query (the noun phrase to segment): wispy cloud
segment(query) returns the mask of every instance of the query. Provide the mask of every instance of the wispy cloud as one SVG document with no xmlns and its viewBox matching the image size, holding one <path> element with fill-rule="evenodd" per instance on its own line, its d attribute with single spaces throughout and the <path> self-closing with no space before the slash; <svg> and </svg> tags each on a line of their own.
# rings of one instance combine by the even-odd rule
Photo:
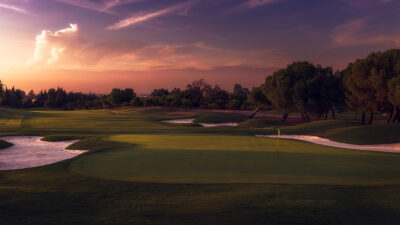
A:
<svg viewBox="0 0 400 225">
<path fill-rule="evenodd" d="M 224 11 L 225 14 L 229 14 L 243 11 L 244 10 L 248 10 L 255 9 L 255 8 L 268 5 L 285 1 L 286 0 L 244 0 L 246 1 L 242 1 L 239 5 L 236 5 L 225 10 Z"/>
<path fill-rule="evenodd" d="M 239 5 L 239 8 L 253 8 L 265 5 L 280 2 L 284 0 L 248 0 Z"/>
<path fill-rule="evenodd" d="M 27 11 L 21 8 L 11 5 L 0 3 L 0 8 L 3 8 L 15 11 L 20 13 L 29 14 Z"/>
<path fill-rule="evenodd" d="M 341 0 L 341 1 L 349 4 L 356 7 L 368 7 L 372 6 L 383 5 L 393 2 L 393 0 Z"/>
<path fill-rule="evenodd" d="M 106 13 L 114 13 L 110 10 L 114 7 L 130 3 L 139 2 L 144 0 L 108 0 L 110 1 L 104 0 L 100 1 L 80 0 L 55 0 L 57 1 L 66 4 L 81 8 L 82 8 L 94 11 Z"/>
<path fill-rule="evenodd" d="M 83 40 L 79 28 L 77 24 L 71 24 L 67 27 L 56 31 L 44 30 L 36 36 L 36 40 L 35 49 L 32 57 L 27 63 L 28 68 L 37 69 L 85 69 L 101 71 L 104 70 L 132 70 L 145 71 L 165 69 L 187 69 L 210 70 L 220 67 L 246 67 L 250 68 L 273 67 L 279 65 L 283 65 L 288 62 L 287 58 L 281 53 L 271 49 L 243 50 L 226 49 L 217 46 L 211 45 L 206 42 L 197 42 L 186 44 L 167 44 L 149 43 L 131 40 L 127 41 L 104 42 L 95 44 Z"/>
<path fill-rule="evenodd" d="M 148 20 L 167 15 L 174 13 L 179 12 L 186 14 L 190 8 L 192 8 L 196 2 L 197 1 L 189 1 L 187 2 L 186 2 L 171 6 L 158 11 L 142 14 L 132 16 L 126 19 L 120 21 L 111 26 L 107 27 L 107 30 L 116 30 L 120 29 L 140 23 Z"/>
<path fill-rule="evenodd" d="M 381 44 L 388 43 L 398 45 L 400 45 L 400 34 L 398 33 L 385 34 L 385 32 L 373 30 L 371 31 L 372 28 L 366 25 L 371 21 L 366 18 L 359 19 L 354 20 L 338 26 L 333 29 L 332 33 L 333 33 L 332 37 L 333 45 L 336 47 L 351 46 L 355 46 L 375 44 Z"/>
</svg>

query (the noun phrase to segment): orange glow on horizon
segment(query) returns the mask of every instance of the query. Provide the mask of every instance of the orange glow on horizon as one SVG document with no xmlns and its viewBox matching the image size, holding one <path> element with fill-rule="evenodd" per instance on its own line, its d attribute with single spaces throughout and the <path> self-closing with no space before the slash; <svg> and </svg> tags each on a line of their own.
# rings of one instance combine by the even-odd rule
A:
<svg viewBox="0 0 400 225">
<path fill-rule="evenodd" d="M 188 84 L 194 80 L 203 79 L 212 84 L 217 84 L 227 90 L 231 90 L 236 83 L 240 83 L 245 87 L 251 88 L 259 85 L 264 82 L 266 74 L 262 72 L 264 70 L 256 71 L 249 80 L 243 71 L 234 72 L 234 71 L 223 74 L 218 71 L 181 71 L 177 70 L 165 71 L 103 71 L 96 72 L 90 71 L 69 70 L 67 71 L 55 70 L 51 71 L 41 71 L 29 73 L 15 73 L 10 76 L 6 76 L 2 81 L 9 89 L 13 86 L 27 92 L 30 90 L 37 92 L 44 89 L 61 87 L 69 91 L 92 92 L 102 94 L 109 93 L 112 88 L 133 88 L 139 94 L 149 94 L 154 88 L 167 88 L 171 89 L 175 87 L 183 89 Z"/>
</svg>

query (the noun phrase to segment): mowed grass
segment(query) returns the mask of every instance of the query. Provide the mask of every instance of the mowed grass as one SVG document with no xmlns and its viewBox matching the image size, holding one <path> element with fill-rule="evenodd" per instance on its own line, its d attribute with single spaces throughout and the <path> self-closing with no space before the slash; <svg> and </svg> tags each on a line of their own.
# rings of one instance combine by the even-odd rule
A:
<svg viewBox="0 0 400 225">
<path fill-rule="evenodd" d="M 320 146 L 304 142 L 292 140 L 280 140 L 247 136 L 207 135 L 125 135 L 111 136 L 106 140 L 135 145 L 133 146 L 95 153 L 78 159 L 72 162 L 71 169 L 76 172 L 96 177 L 115 180 L 160 183 L 266 183 L 311 184 L 352 185 L 400 184 L 400 159 L 399 155 L 346 150 Z"/>
<path fill-rule="evenodd" d="M 326 121 L 317 121 L 293 126 L 289 126 L 281 127 L 282 134 L 298 134 L 313 135 L 317 136 L 324 137 L 337 141 L 346 143 L 359 144 L 377 144 L 396 143 L 400 143 L 400 124 L 387 124 L 365 125 L 361 125 L 356 122 L 352 122 L 337 120 L 330 120 Z"/>
<path fill-rule="evenodd" d="M 54 165 L 21 171 L 1 172 L 0 189 L 0 200 L 1 224 L 23 225 L 28 224 L 38 224 L 51 225 L 55 224 L 70 225 L 83 224 L 87 225 L 126 224 L 184 225 L 195 224 L 241 225 L 245 224 L 258 225 L 270 224 L 274 225 L 283 224 L 319 225 L 323 224 L 348 225 L 397 224 L 400 219 L 400 186 L 359 186 L 315 185 L 259 184 L 175 184 L 145 183 L 112 181 L 92 178 L 68 171 L 68 161 Z"/>
<path fill-rule="evenodd" d="M 0 132 L 12 131 L 17 129 L 20 128 L 20 127 L 25 116 L 28 112 L 20 110 L 12 109 L 1 107 L 0 108 Z"/>
<path fill-rule="evenodd" d="M 71 139 L 82 139 L 68 148 L 92 150 L 73 159 L 42 167 L 13 171 L 0 171 L 0 224 L 192 224 L 273 224 L 295 224 L 314 225 L 329 224 L 342 225 L 397 224 L 400 219 L 400 154 L 377 153 L 330 148 L 298 141 L 257 138 L 253 134 L 276 134 L 279 127 L 282 133 L 319 135 L 333 139 L 342 139 L 349 143 L 367 144 L 373 142 L 398 141 L 397 125 L 360 126 L 356 123 L 339 121 L 323 121 L 295 126 L 279 126 L 269 129 L 258 129 L 251 126 L 241 127 L 208 128 L 164 123 L 163 120 L 190 117 L 179 115 L 169 115 L 161 108 L 126 108 L 113 110 L 87 111 L 16 110 L 0 108 L 0 117 L 8 119 L 19 115 L 22 121 L 18 126 L 8 129 L 0 128 L 0 135 L 34 135 L 45 136 L 46 140 L 53 141 Z M 218 114 L 216 119 L 224 117 Z"/>
<path fill-rule="evenodd" d="M 283 122 L 278 119 L 260 119 L 256 118 L 258 119 L 249 119 L 239 123 L 238 125 L 239 127 L 248 128 L 276 128 L 280 127 L 289 126 L 290 124 Z"/>
<path fill-rule="evenodd" d="M 208 113 L 198 113 L 194 116 L 196 117 L 194 121 L 196 123 L 236 123 L 245 121 L 247 119 L 245 116 L 241 116 L 223 113 L 210 113 L 206 112 Z"/>
<path fill-rule="evenodd" d="M 144 133 L 149 132 L 153 133 L 164 132 L 184 132 L 189 131 L 195 126 L 187 126 L 186 131 L 178 127 L 184 127 L 162 122 L 160 122 L 166 119 L 182 118 L 178 116 L 166 115 L 161 108 L 125 108 L 120 110 L 99 110 L 63 111 L 31 110 L 25 117 L 22 126 L 13 133 L 18 134 L 25 134 L 46 136 L 48 140 L 56 140 L 63 136 L 66 138 L 77 138 L 81 139 L 88 136 L 113 134 L 118 133 Z"/>
</svg>

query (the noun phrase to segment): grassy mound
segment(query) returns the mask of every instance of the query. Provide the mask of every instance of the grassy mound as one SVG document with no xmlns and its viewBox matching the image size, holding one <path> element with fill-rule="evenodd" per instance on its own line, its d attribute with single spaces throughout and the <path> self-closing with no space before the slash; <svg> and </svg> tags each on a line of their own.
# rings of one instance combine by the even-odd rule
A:
<svg viewBox="0 0 400 225">
<path fill-rule="evenodd" d="M 339 130 L 332 134 L 327 136 L 339 141 L 347 143 L 364 144 L 371 144 L 394 143 L 400 143 L 400 124 L 376 124 L 378 125 L 364 126 L 355 126 L 351 128 L 346 128 Z"/>
<path fill-rule="evenodd" d="M 41 141 L 54 142 L 62 141 L 77 140 L 82 138 L 82 136 L 65 135 L 48 135 L 50 136 L 46 136 L 41 139 Z"/>
<path fill-rule="evenodd" d="M 347 121 L 333 120 L 325 120 L 323 121 L 315 121 L 307 123 L 303 123 L 298 125 L 290 126 L 286 127 L 281 130 L 285 132 L 285 134 L 311 134 L 322 133 L 333 132 L 338 129 L 349 128 L 357 125 L 356 123 L 346 122 Z"/>
<path fill-rule="evenodd" d="M 92 137 L 94 138 L 86 138 L 74 143 L 71 145 L 67 147 L 67 149 L 72 150 L 84 150 L 99 151 L 116 148 L 129 147 L 133 146 L 134 145 L 130 144 L 112 141 L 102 139 L 104 138 L 96 137 Z"/>
<path fill-rule="evenodd" d="M 167 119 L 174 117 L 152 108 L 144 109 L 126 108 L 122 109 L 90 111 L 12 110 L 0 116 L 7 119 L 14 115 L 24 115 L 21 125 L 4 128 L 5 120 L 0 122 L 0 135 L 48 135 L 88 137 L 70 146 L 71 149 L 94 150 L 75 158 L 43 167 L 13 171 L 0 171 L 0 212 L 4 212 L 0 224 L 175 224 L 228 224 L 232 225 L 255 224 L 305 224 L 310 225 L 333 224 L 398 224 L 400 217 L 400 154 L 373 153 L 324 147 L 294 140 L 278 140 L 252 137 L 254 133 L 266 134 L 270 132 L 276 133 L 276 129 L 200 128 L 189 126 L 178 126 L 157 122 L 163 117 Z M 282 133 L 323 135 L 346 139 L 350 143 L 357 141 L 368 143 L 376 137 L 378 141 L 387 141 L 391 133 L 393 140 L 397 138 L 398 128 L 384 125 L 360 126 L 356 123 L 343 123 L 339 121 L 322 121 L 294 126 L 281 127 Z"/>
<path fill-rule="evenodd" d="M 7 148 L 12 146 L 14 144 L 1 140 L 0 141 L 0 150 L 3 149 Z"/>
<path fill-rule="evenodd" d="M 328 138 L 337 141 L 346 143 L 357 144 L 375 144 L 396 143 L 400 143 L 400 124 L 387 124 L 365 125 L 361 125 L 356 122 L 351 122 L 336 120 L 330 120 L 326 121 L 318 121 L 307 123 L 302 124 L 294 126 L 286 126 L 281 129 L 282 134 L 300 134 L 313 135 Z"/>
<path fill-rule="evenodd" d="M 123 135 L 111 136 L 106 142 L 125 144 L 118 147 L 114 145 L 112 149 L 81 157 L 71 163 L 71 169 L 75 172 L 101 178 L 114 180 L 159 183 L 271 183 L 304 184 L 357 185 L 400 184 L 400 157 L 395 154 L 378 153 L 347 150 L 322 146 L 294 140 L 280 140 L 247 136 L 237 136 L 197 134 L 179 135 L 156 134 L 151 135 Z M 134 144 L 133 146 L 126 146 L 126 144 Z"/>
<path fill-rule="evenodd" d="M 238 125 L 239 127 L 250 128 L 261 128 L 278 127 L 287 126 L 290 124 L 280 121 L 281 120 L 263 119 L 249 119 L 247 120 L 242 122 Z"/>
<path fill-rule="evenodd" d="M 231 114 L 219 113 L 198 113 L 194 122 L 197 123 L 238 123 L 246 120 L 248 118 L 235 115 Z"/>
<path fill-rule="evenodd" d="M 22 124 L 23 120 L 25 116 L 29 112 L 22 110 L 14 109 L 12 108 L 0 107 L 0 132 L 8 131 L 12 131 L 18 129 Z"/>
<path fill-rule="evenodd" d="M 186 127 L 191 128 L 189 127 L 196 128 L 196 127 L 199 128 L 204 127 L 202 126 L 198 123 L 189 123 L 185 124 L 187 123 L 182 124 L 176 123 L 169 123 L 170 126 L 175 127 L 175 126 L 178 127 Z"/>
</svg>

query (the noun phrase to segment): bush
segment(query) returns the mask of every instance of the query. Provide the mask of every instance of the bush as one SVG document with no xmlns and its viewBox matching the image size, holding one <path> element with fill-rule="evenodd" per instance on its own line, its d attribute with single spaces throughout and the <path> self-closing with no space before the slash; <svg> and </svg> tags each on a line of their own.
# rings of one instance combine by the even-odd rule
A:
<svg viewBox="0 0 400 225">
<path fill-rule="evenodd" d="M 143 102 L 140 98 L 136 97 L 137 98 L 133 98 L 130 102 L 130 105 L 133 106 L 139 106 L 137 107 L 143 106 Z"/>
<path fill-rule="evenodd" d="M 125 107 L 130 106 L 130 102 L 123 102 L 121 105 L 121 107 Z"/>
<path fill-rule="evenodd" d="M 153 100 L 150 98 L 145 98 L 143 101 L 143 105 L 147 107 L 152 106 L 154 105 Z"/>
<path fill-rule="evenodd" d="M 231 99 L 233 100 L 230 100 L 226 106 L 227 109 L 231 109 L 233 110 L 240 109 L 241 104 L 239 100 L 235 99 Z"/>
<path fill-rule="evenodd" d="M 242 104 L 241 109 L 242 110 L 254 110 L 258 107 L 257 106 L 248 101 L 246 101 Z"/>
<path fill-rule="evenodd" d="M 193 104 L 191 100 L 184 98 L 182 101 L 182 105 L 187 108 L 192 108 L 193 106 Z"/>
<path fill-rule="evenodd" d="M 182 104 L 180 100 L 181 99 L 174 99 L 170 104 L 171 107 L 180 107 Z"/>
<path fill-rule="evenodd" d="M 208 107 L 210 109 L 220 109 L 220 106 L 216 103 L 211 103 L 213 104 L 209 104 Z"/>
</svg>

